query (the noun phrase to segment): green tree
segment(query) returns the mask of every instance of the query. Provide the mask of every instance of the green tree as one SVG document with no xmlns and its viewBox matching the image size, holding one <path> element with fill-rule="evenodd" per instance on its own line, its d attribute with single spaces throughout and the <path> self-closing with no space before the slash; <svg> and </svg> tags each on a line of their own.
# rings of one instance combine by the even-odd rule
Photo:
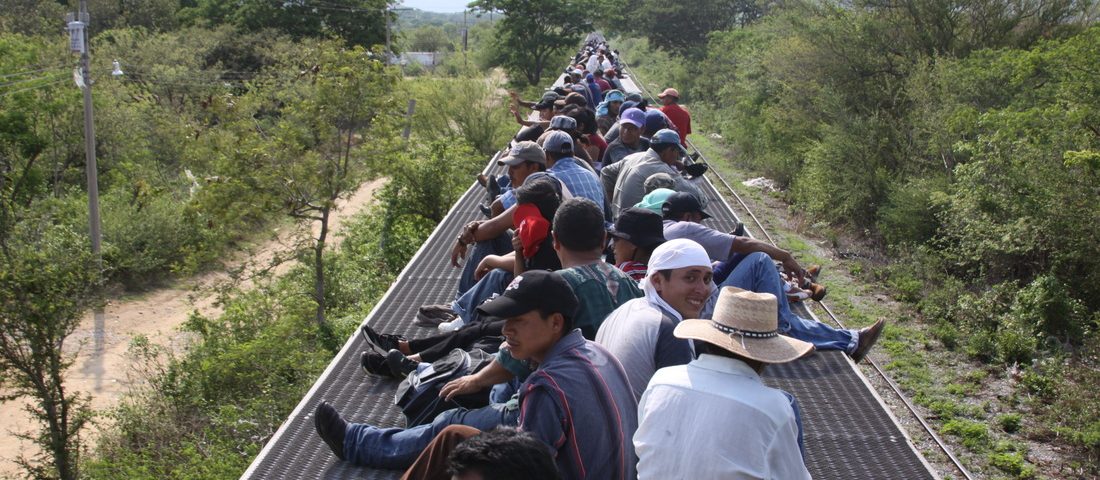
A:
<svg viewBox="0 0 1100 480">
<path fill-rule="evenodd" d="M 277 101 L 284 104 L 270 132 L 270 140 L 262 152 L 266 164 L 261 175 L 267 178 L 267 183 L 283 201 L 287 211 L 292 217 L 311 223 L 318 222 L 319 229 L 310 246 L 314 279 L 312 296 L 316 303 L 315 321 L 323 329 L 328 328 L 325 318 L 325 266 L 324 255 L 330 231 L 330 219 L 337 200 L 352 194 L 371 172 L 371 164 L 381 166 L 382 157 L 392 149 L 397 123 L 394 116 L 399 110 L 393 95 L 398 76 L 394 69 L 385 66 L 379 49 L 371 52 L 358 47 L 346 48 L 335 42 L 323 42 L 315 52 L 318 64 L 311 74 L 276 92 Z"/>
<path fill-rule="evenodd" d="M 690 2 L 675 0 L 629 0 L 623 3 L 617 11 L 626 12 L 625 23 L 633 33 L 647 37 L 654 46 L 681 54 L 697 57 L 704 56 L 708 33 L 724 30 L 734 27 L 743 27 L 754 22 L 763 16 L 765 12 L 764 4 L 757 0 L 702 0 Z"/>
<path fill-rule="evenodd" d="M 433 25 L 420 27 L 407 34 L 408 40 L 407 39 L 408 50 L 419 52 L 431 52 L 454 51 L 454 44 L 443 28 Z"/>
<path fill-rule="evenodd" d="M 499 12 L 506 16 L 495 24 L 498 33 L 493 50 L 493 62 L 506 68 L 514 79 L 522 77 L 531 85 L 540 85 L 543 73 L 549 68 L 557 67 L 563 58 L 568 57 L 584 36 L 593 28 L 588 16 L 592 13 L 586 3 L 575 0 L 536 2 L 524 0 L 476 0 L 469 5 L 480 13 Z"/>
<path fill-rule="evenodd" d="M 37 459 L 20 458 L 19 462 L 36 478 L 78 479 L 79 436 L 90 415 L 85 398 L 64 386 L 64 375 L 73 362 L 73 352 L 65 348 L 66 341 L 78 326 L 83 315 L 96 297 L 100 276 L 91 255 L 87 238 L 62 226 L 50 225 L 41 221 L 27 220 L 14 227 L 13 235 L 0 240 L 0 383 L 8 392 L 0 401 L 23 397 L 33 399 L 27 411 L 43 426 L 41 433 L 26 436 L 42 447 L 43 455 Z M 12 193 L 8 185 L 0 184 L 4 194 Z M 9 203 L 12 197 L 5 195 L 1 202 Z"/>
<path fill-rule="evenodd" d="M 322 1 L 304 0 L 282 1 L 258 0 L 243 0 L 235 2 L 227 2 L 220 0 L 198 0 L 197 5 L 183 9 L 180 14 L 186 21 L 211 25 L 230 23 L 245 31 L 257 31 L 267 29 L 274 29 L 297 39 L 310 37 L 317 38 L 336 36 L 353 45 L 368 47 L 385 42 L 386 16 L 393 18 L 393 14 L 388 9 L 393 2 L 386 0 L 332 0 Z"/>
</svg>

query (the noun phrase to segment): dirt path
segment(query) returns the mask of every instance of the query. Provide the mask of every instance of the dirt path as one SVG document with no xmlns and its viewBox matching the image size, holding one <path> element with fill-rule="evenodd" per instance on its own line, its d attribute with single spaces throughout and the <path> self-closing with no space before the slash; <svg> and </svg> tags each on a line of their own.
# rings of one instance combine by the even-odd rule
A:
<svg viewBox="0 0 1100 480">
<path fill-rule="evenodd" d="M 228 279 L 227 271 L 239 268 L 262 268 L 271 264 L 277 256 L 292 249 L 295 235 L 302 232 L 287 230 L 276 233 L 275 237 L 253 249 L 238 254 L 229 262 L 225 271 L 213 272 L 180 281 L 171 287 L 156 289 L 139 296 L 110 300 L 99 318 L 89 312 L 73 335 L 66 341 L 67 347 L 78 351 L 77 359 L 67 374 L 67 388 L 91 395 L 91 407 L 98 411 L 110 409 L 133 384 L 130 378 L 131 361 L 127 354 L 131 340 L 140 335 L 146 337 L 153 343 L 169 347 L 178 353 L 187 346 L 188 339 L 178 328 L 194 310 L 207 316 L 220 313 L 211 287 Z M 30 442 L 15 437 L 14 432 L 29 432 L 37 428 L 23 408 L 25 402 L 16 400 L 0 404 L 0 477 L 12 477 L 21 473 L 14 460 L 21 455 L 29 457 L 37 450 Z M 360 187 L 353 196 L 339 205 L 332 218 L 332 233 L 340 232 L 344 221 L 369 206 L 376 190 L 383 184 L 385 180 L 375 180 Z M 280 274 L 289 268 L 293 262 L 283 262 L 273 272 Z M 337 248 L 342 236 L 331 235 L 330 246 Z M 94 436 L 95 426 L 88 431 Z"/>
</svg>

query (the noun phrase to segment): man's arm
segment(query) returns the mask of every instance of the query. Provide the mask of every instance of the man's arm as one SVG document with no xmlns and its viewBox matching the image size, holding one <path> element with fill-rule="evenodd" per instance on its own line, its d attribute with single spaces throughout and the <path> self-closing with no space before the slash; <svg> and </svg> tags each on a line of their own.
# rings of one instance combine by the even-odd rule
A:
<svg viewBox="0 0 1100 480">
<path fill-rule="evenodd" d="M 544 386 L 527 386 L 528 390 L 522 393 L 520 409 L 519 425 L 522 430 L 528 432 L 553 449 L 556 458 L 557 451 L 564 445 L 566 440 L 565 423 L 561 409 L 549 388 Z"/>
<path fill-rule="evenodd" d="M 762 241 L 748 237 L 736 237 L 731 246 L 731 253 L 740 253 L 745 254 L 757 252 L 763 252 L 773 259 L 782 263 L 785 271 L 789 274 L 799 279 L 799 285 L 803 282 L 805 273 L 802 268 L 789 252 Z"/>
<path fill-rule="evenodd" d="M 601 171 L 601 179 L 605 194 L 605 198 L 612 199 L 619 174 L 622 168 L 625 163 L 624 159 L 609 165 L 605 163 Z"/>
<path fill-rule="evenodd" d="M 474 393 L 489 388 L 499 383 L 507 382 L 513 378 L 513 374 L 507 370 L 494 358 L 489 365 L 472 375 L 467 375 L 456 379 L 449 382 L 443 386 L 440 392 L 440 396 L 450 401 L 454 396 Z"/>
</svg>

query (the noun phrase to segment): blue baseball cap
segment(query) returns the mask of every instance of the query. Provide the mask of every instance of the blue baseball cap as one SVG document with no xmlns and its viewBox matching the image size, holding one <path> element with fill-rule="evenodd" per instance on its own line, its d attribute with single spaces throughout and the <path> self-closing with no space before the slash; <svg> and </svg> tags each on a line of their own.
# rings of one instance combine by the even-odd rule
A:
<svg viewBox="0 0 1100 480">
<path fill-rule="evenodd" d="M 608 102 L 616 102 L 614 101 L 623 102 L 625 98 L 622 92 L 618 90 L 613 89 L 605 93 L 604 100 Z"/>
<path fill-rule="evenodd" d="M 573 138 L 567 133 L 559 130 L 555 130 L 547 133 L 543 143 L 543 150 L 549 153 L 573 153 Z"/>
<path fill-rule="evenodd" d="M 673 130 L 665 128 L 657 131 L 650 139 L 650 145 L 651 147 L 662 144 L 673 144 L 679 147 L 684 154 L 688 152 L 683 148 L 679 134 Z"/>
<path fill-rule="evenodd" d="M 655 110 L 647 110 L 645 113 L 645 123 L 644 132 L 652 135 L 659 130 L 663 129 L 667 129 L 669 125 L 667 117 L 661 111 L 653 109 Z"/>
<path fill-rule="evenodd" d="M 620 123 L 628 123 L 640 128 L 644 126 L 646 121 L 645 114 L 640 110 L 636 108 L 628 108 L 620 114 Z"/>
</svg>

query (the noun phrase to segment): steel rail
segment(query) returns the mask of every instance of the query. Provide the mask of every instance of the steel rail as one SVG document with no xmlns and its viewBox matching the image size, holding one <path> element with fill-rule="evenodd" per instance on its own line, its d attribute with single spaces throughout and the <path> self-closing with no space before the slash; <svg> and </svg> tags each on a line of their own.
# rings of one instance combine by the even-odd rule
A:
<svg viewBox="0 0 1100 480">
<path fill-rule="evenodd" d="M 950 450 L 946 444 L 917 410 L 915 406 L 903 392 L 898 384 L 884 372 L 882 368 L 869 355 L 864 358 L 876 372 L 887 384 L 897 397 L 901 400 L 908 410 L 943 453 L 947 456 L 958 471 L 968 480 L 974 480 L 974 476 L 965 468 L 962 463 Z M 773 246 L 778 246 L 762 223 L 732 186 L 726 181 L 716 169 L 708 169 L 707 173 L 712 174 L 726 187 L 740 205 L 744 212 L 748 214 L 761 232 Z M 624 71 L 629 71 L 634 82 L 643 93 L 655 105 L 658 101 L 628 64 L 620 58 Z M 824 302 L 817 302 L 824 310 L 835 324 L 843 329 L 847 328 Z M 688 139 L 687 145 L 706 163 L 710 163 L 706 156 Z"/>
</svg>

